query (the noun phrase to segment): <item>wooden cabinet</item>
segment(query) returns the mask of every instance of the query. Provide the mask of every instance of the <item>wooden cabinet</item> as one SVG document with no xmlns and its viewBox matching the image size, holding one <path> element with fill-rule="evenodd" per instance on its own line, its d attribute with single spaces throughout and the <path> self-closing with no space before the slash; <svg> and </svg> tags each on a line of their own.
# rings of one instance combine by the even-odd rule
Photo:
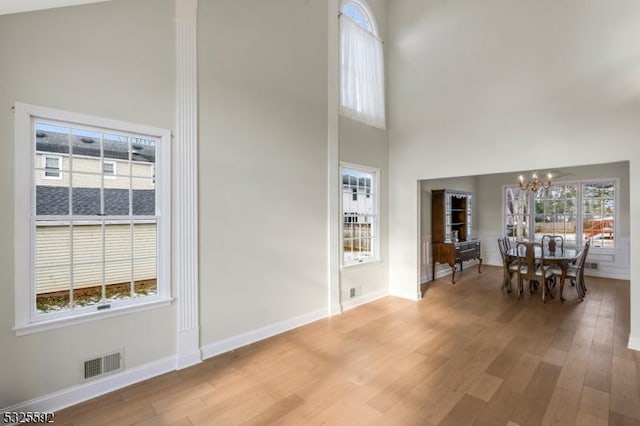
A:
<svg viewBox="0 0 640 426">
<path fill-rule="evenodd" d="M 435 278 L 435 266 L 436 262 L 448 264 L 452 270 L 452 283 L 455 283 L 456 264 L 462 271 L 463 261 L 479 259 L 478 272 L 481 272 L 482 261 L 480 240 L 472 238 L 472 194 L 468 192 L 449 190 L 433 190 L 431 210 L 432 218 L 432 251 L 433 255 L 432 266 L 432 277 Z"/>
</svg>

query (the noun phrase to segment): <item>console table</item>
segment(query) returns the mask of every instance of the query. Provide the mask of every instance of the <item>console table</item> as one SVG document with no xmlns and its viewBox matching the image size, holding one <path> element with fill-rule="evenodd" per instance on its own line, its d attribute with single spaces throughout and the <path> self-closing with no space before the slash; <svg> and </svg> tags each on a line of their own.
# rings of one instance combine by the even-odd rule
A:
<svg viewBox="0 0 640 426">
<path fill-rule="evenodd" d="M 481 273 L 482 260 L 481 253 L 481 244 L 479 239 L 471 239 L 471 240 L 454 243 L 432 243 L 433 258 L 432 267 L 432 276 L 435 280 L 435 266 L 436 262 L 441 263 L 446 263 L 451 267 L 452 273 L 452 284 L 455 284 L 456 265 L 459 265 L 462 272 L 463 262 L 476 259 L 479 259 L 478 269 L 478 273 Z"/>
</svg>

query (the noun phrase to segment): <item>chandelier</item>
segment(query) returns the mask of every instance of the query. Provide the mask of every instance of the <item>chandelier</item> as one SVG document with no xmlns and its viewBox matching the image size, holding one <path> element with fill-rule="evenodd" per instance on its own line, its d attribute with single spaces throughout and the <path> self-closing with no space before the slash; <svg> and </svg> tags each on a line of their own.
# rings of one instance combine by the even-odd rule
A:
<svg viewBox="0 0 640 426">
<path fill-rule="evenodd" d="M 519 177 L 519 184 L 521 189 L 526 191 L 527 190 L 531 190 L 532 192 L 536 192 L 541 189 L 548 189 L 552 183 L 551 179 L 552 179 L 551 173 L 547 173 L 547 181 L 545 182 L 540 181 L 536 173 L 532 173 L 532 180 L 525 183 L 524 177 L 521 174 Z"/>
</svg>

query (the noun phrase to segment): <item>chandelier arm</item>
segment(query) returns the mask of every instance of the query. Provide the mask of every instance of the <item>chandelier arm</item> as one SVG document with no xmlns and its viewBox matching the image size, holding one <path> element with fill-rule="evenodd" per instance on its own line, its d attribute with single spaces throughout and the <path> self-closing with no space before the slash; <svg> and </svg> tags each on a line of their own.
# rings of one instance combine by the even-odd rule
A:
<svg viewBox="0 0 640 426">
<path fill-rule="evenodd" d="M 522 175 L 520 177 L 519 185 L 522 191 L 530 190 L 533 192 L 537 192 L 541 189 L 547 190 L 551 186 L 552 182 L 550 173 L 548 176 L 548 180 L 545 182 L 541 181 L 535 173 L 532 177 L 532 180 L 525 183 Z"/>
</svg>

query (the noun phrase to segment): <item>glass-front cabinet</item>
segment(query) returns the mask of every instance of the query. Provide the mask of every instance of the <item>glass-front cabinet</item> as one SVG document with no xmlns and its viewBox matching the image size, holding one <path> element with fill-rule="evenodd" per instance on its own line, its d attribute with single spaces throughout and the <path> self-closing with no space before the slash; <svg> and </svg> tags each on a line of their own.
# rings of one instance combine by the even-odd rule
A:
<svg viewBox="0 0 640 426">
<path fill-rule="evenodd" d="M 432 190 L 432 251 L 433 255 L 432 270 L 432 277 L 435 278 L 435 266 L 436 262 L 449 264 L 452 271 L 452 283 L 455 283 L 456 264 L 460 265 L 462 271 L 462 261 L 479 259 L 479 273 L 482 262 L 480 247 L 480 240 L 472 238 L 472 193 L 463 191 L 443 190 Z"/>
</svg>

